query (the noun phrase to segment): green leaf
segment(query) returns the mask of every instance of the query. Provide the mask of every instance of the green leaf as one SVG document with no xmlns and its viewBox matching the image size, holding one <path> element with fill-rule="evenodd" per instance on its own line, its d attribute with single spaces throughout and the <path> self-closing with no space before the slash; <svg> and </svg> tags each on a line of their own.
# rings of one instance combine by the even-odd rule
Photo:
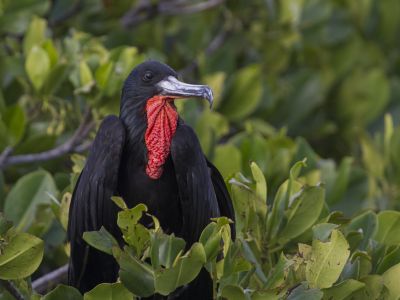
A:
<svg viewBox="0 0 400 300">
<path fill-rule="evenodd" d="M 213 223 L 208 224 L 204 230 L 202 232 L 199 240 L 203 245 L 205 250 L 206 256 L 208 261 L 215 258 L 218 254 L 222 245 L 221 244 L 222 235 L 220 231 L 219 232 L 218 227 L 216 223 L 212 222 Z"/>
<path fill-rule="evenodd" d="M 50 71 L 50 60 L 47 52 L 40 47 L 34 46 L 29 52 L 25 65 L 25 68 L 29 78 L 36 90 L 39 91 L 42 87 L 46 80 Z"/>
<path fill-rule="evenodd" d="M 351 167 L 353 162 L 353 158 L 345 157 L 341 162 L 338 170 L 333 180 L 327 182 L 326 191 L 327 189 L 327 198 L 326 202 L 329 204 L 333 204 L 338 202 L 342 200 L 347 189 L 349 184 L 350 178 Z"/>
<path fill-rule="evenodd" d="M 388 160 L 390 156 L 390 148 L 391 142 L 394 132 L 394 128 L 393 119 L 391 115 L 389 114 L 385 114 L 384 119 L 385 126 L 384 129 L 384 149 L 385 159 L 387 159 Z"/>
<path fill-rule="evenodd" d="M 341 232 L 337 230 L 333 230 L 331 236 L 331 241 L 324 243 L 318 240 L 313 240 L 312 247 L 312 252 L 310 261 L 307 262 L 306 271 L 306 277 L 311 287 L 324 288 L 329 288 L 335 283 L 343 269 L 350 253 L 348 243 Z"/>
<path fill-rule="evenodd" d="M 80 72 L 80 83 L 82 87 L 86 87 L 90 86 L 93 82 L 93 76 L 91 71 L 89 67 L 85 61 L 81 61 L 80 64 L 79 68 Z"/>
<path fill-rule="evenodd" d="M 321 213 L 322 209 L 324 205 L 325 190 L 321 187 L 306 187 L 300 195 L 294 202 L 298 202 L 300 204 L 293 203 L 289 209 L 288 213 L 289 217 L 286 225 L 283 229 L 279 234 L 279 242 L 283 244 L 292 239 L 299 236 L 312 226 L 318 219 Z"/>
<path fill-rule="evenodd" d="M 280 279 L 279 275 L 282 273 L 278 272 L 277 277 L 268 279 L 265 275 L 262 266 L 260 262 L 258 253 L 252 249 L 250 241 L 241 240 L 242 244 L 242 247 L 243 255 L 247 261 L 253 264 L 255 268 L 255 273 L 260 281 L 264 284 L 265 284 L 270 280 L 272 286 L 277 280 L 275 279 Z M 285 267 L 286 262 L 284 257 L 280 257 L 281 263 L 279 267 L 279 271 L 282 269 L 281 266 Z"/>
<path fill-rule="evenodd" d="M 217 109 L 218 108 L 220 103 L 225 81 L 226 79 L 226 73 L 224 72 L 216 72 L 211 74 L 207 74 L 203 80 L 206 84 L 210 86 L 213 92 L 214 100 L 213 105 L 213 109 Z"/>
<path fill-rule="evenodd" d="M 348 279 L 328 289 L 324 289 L 323 291 L 324 295 L 323 299 L 327 299 L 343 300 L 350 296 L 357 291 L 365 287 L 365 284 L 359 281 L 352 279 Z"/>
<path fill-rule="evenodd" d="M 23 45 L 24 54 L 27 55 L 34 46 L 42 46 L 42 45 L 46 38 L 46 26 L 47 28 L 46 20 L 37 17 L 33 17 L 28 29 L 26 33 L 24 38 Z"/>
<path fill-rule="evenodd" d="M 282 183 L 277 192 L 275 196 L 271 212 L 268 217 L 267 224 L 267 240 L 272 238 L 273 240 L 278 239 L 277 234 L 286 220 L 286 217 L 284 213 L 285 209 L 287 209 L 289 205 L 289 201 L 293 195 L 297 193 L 301 190 L 302 186 L 296 179 L 300 173 L 302 168 L 306 166 L 305 160 L 296 162 L 290 169 L 288 174 L 290 174 L 289 179 Z"/>
<path fill-rule="evenodd" d="M 118 243 L 112 235 L 102 226 L 99 231 L 84 232 L 83 234 L 83 238 L 88 244 L 97 249 L 101 251 L 109 254 L 112 255 L 112 248 L 115 247 L 119 247 Z"/>
<path fill-rule="evenodd" d="M 247 300 L 247 298 L 242 288 L 242 287 L 235 285 L 227 285 L 223 287 L 221 295 L 224 299 L 235 300 Z"/>
<path fill-rule="evenodd" d="M 291 292 L 287 298 L 287 300 L 318 300 L 322 299 L 324 293 L 320 290 L 315 288 L 309 288 L 307 284 L 303 283 L 297 287 L 292 291 Z"/>
<path fill-rule="evenodd" d="M 163 295 L 168 295 L 178 287 L 187 284 L 196 278 L 206 261 L 206 255 L 202 244 L 198 243 L 194 243 L 189 251 L 185 255 L 180 257 L 176 260 L 171 268 L 164 269 L 160 270 L 156 270 L 155 275 L 155 288 L 157 292 Z"/>
<path fill-rule="evenodd" d="M 319 223 L 321 224 L 317 224 L 312 228 L 313 234 L 313 238 L 316 239 L 321 240 L 319 241 L 325 242 L 328 240 L 331 235 L 333 229 L 337 228 L 338 226 L 337 224 L 327 223 Z"/>
<path fill-rule="evenodd" d="M 52 221 L 54 220 L 54 213 L 50 205 L 48 204 L 39 204 L 36 209 L 32 224 L 27 231 L 29 233 L 40 237 L 44 235 L 49 230 L 52 225 Z"/>
<path fill-rule="evenodd" d="M 55 195 L 58 193 L 52 176 L 47 171 L 39 170 L 28 174 L 20 178 L 10 191 L 6 198 L 4 212 L 7 217 L 15 223 L 17 230 L 25 230 L 32 224 L 38 205 L 41 204 L 51 203 L 51 199 L 49 195 Z"/>
<path fill-rule="evenodd" d="M 358 279 L 363 277 L 367 275 L 371 272 L 372 267 L 371 258 L 367 253 L 367 252 L 357 250 L 352 253 L 352 254 L 350 258 L 347 262 L 341 274 L 340 278 L 341 280 L 350 279 Z"/>
<path fill-rule="evenodd" d="M 383 274 L 382 276 L 384 283 L 384 285 L 388 288 L 389 292 L 389 296 L 388 296 L 387 300 L 397 300 L 400 294 L 400 286 L 399 282 L 400 274 L 400 263 L 392 267 Z"/>
<path fill-rule="evenodd" d="M 298 192 L 301 188 L 300 184 L 294 183 L 292 191 L 288 191 L 289 185 L 289 180 L 286 180 L 279 188 L 275 196 L 271 212 L 268 216 L 267 235 L 267 239 L 272 238 L 272 239 L 276 238 L 277 233 L 280 229 L 285 219 L 284 213 L 285 207 L 285 199 L 287 194 L 292 195 L 295 191 Z"/>
<path fill-rule="evenodd" d="M 341 116 L 354 123 L 362 125 L 368 124 L 370 122 L 380 115 L 388 103 L 390 90 L 389 82 L 383 69 L 379 68 L 370 68 L 366 70 L 360 69 L 355 69 L 348 78 L 347 77 L 340 89 L 338 100 L 338 107 Z M 348 104 L 352 102 L 352 106 Z"/>
<path fill-rule="evenodd" d="M 301 170 L 307 166 L 306 161 L 308 160 L 305 158 L 301 161 L 299 161 L 294 164 L 291 168 L 289 173 L 290 175 L 290 180 L 294 181 L 295 180 L 297 179 L 300 174 Z"/>
<path fill-rule="evenodd" d="M 155 293 L 155 282 L 154 273 L 150 266 L 146 263 L 138 260 L 125 252 L 121 252 L 119 257 L 118 262 L 120 266 L 119 276 L 122 283 L 126 288 L 134 294 L 141 297 L 149 297 Z"/>
<path fill-rule="evenodd" d="M 31 275 L 38 267 L 43 257 L 44 248 L 43 241 L 36 237 L 26 233 L 18 233 L 9 240 L 4 248 L 0 256 L 0 279 L 5 279 L 5 280 L 25 278 Z"/>
<path fill-rule="evenodd" d="M 130 300 L 137 299 L 120 283 L 101 283 L 88 292 L 84 294 L 84 300 Z"/>
<path fill-rule="evenodd" d="M 78 290 L 70 286 L 62 285 L 64 284 L 59 284 L 57 287 L 47 294 L 40 299 L 43 300 L 61 300 L 59 299 L 66 300 L 83 300 L 83 298 L 81 294 L 80 294 Z"/>
<path fill-rule="evenodd" d="M 68 192 L 66 193 L 65 193 L 61 199 L 59 214 L 59 217 L 58 215 L 61 224 L 65 231 L 66 229 L 67 231 L 69 214 L 69 209 L 71 201 L 72 195 L 72 194 Z"/>
<path fill-rule="evenodd" d="M 258 106 L 262 98 L 261 66 L 257 64 L 250 65 L 236 72 L 227 92 L 224 96 L 224 101 L 221 103 L 220 108 L 221 112 L 231 120 L 236 121 L 243 119 L 253 112 Z"/>
<path fill-rule="evenodd" d="M 136 256 L 140 257 L 145 249 L 150 243 L 150 233 L 148 229 L 144 226 L 138 222 L 142 216 L 144 212 L 147 212 L 147 207 L 143 204 L 139 204 L 133 208 L 124 210 L 119 212 L 118 215 L 117 223 L 123 233 L 123 237 L 126 243 L 127 243 L 135 249 Z"/>
<path fill-rule="evenodd" d="M 251 299 L 254 300 L 277 300 L 281 299 L 279 294 L 275 294 L 277 293 L 274 291 L 256 291 L 251 295 Z M 313 298 L 312 300 L 314 300 Z"/>
<path fill-rule="evenodd" d="M 364 277 L 359 280 L 365 284 L 365 288 L 360 290 L 359 290 L 352 294 L 352 299 L 360 300 L 369 299 L 386 299 L 384 296 L 384 284 L 382 276 L 378 275 L 369 275 Z"/>
<path fill-rule="evenodd" d="M 267 195 L 267 184 L 264 175 L 262 171 L 255 162 L 251 162 L 250 166 L 251 168 L 252 175 L 256 183 L 256 194 L 260 199 L 261 201 L 265 201 L 266 203 Z M 265 215 L 266 211 L 266 206 L 265 208 L 265 212 L 263 212 Z"/>
<path fill-rule="evenodd" d="M 143 214 L 143 213 L 147 211 L 147 206 L 143 204 L 139 204 L 134 207 L 130 209 L 125 210 L 118 213 L 118 220 L 117 222 L 119 227 L 123 230 L 127 229 L 129 226 L 137 224 L 138 222 L 141 218 Z"/>
<path fill-rule="evenodd" d="M 186 242 L 181 238 L 175 237 L 173 234 L 169 235 L 162 233 L 157 232 L 151 236 L 151 255 L 152 263 L 153 267 L 158 267 L 161 265 L 167 268 L 171 267 L 178 256 L 184 250 Z"/>
<path fill-rule="evenodd" d="M 400 263 L 400 245 L 396 245 L 396 246 L 389 247 L 383 258 L 380 261 L 377 267 L 376 272 L 378 274 L 382 274 L 387 270 L 394 265 L 398 263 Z"/>
<path fill-rule="evenodd" d="M 26 119 L 25 114 L 22 108 L 18 105 L 14 105 L 7 108 L 3 116 L 4 123 L 7 129 L 7 142 L 9 146 L 14 146 L 20 141 L 24 134 L 25 130 L 26 123 Z"/>
<path fill-rule="evenodd" d="M 69 67 L 70 67 L 66 62 L 62 61 L 60 63 L 54 66 L 47 77 L 45 82 L 43 86 L 42 92 L 49 95 L 53 94 L 59 91 L 63 86 L 62 84 L 64 83 L 68 73 L 70 72 Z M 54 60 L 56 58 L 52 57 L 56 54 L 52 53 L 50 57 L 50 61 Z M 50 50 L 45 49 L 49 52 Z"/>
<path fill-rule="evenodd" d="M 375 240 L 386 245 L 395 245 L 400 243 L 400 212 L 396 211 L 383 211 L 378 214 L 378 228 L 374 236 Z"/>
<path fill-rule="evenodd" d="M 267 283 L 263 286 L 267 289 L 270 289 L 275 288 L 283 284 L 286 277 L 285 278 L 285 273 L 290 266 L 295 262 L 291 260 L 289 260 L 282 254 L 281 254 L 278 262 L 274 267 L 274 268 L 271 272 L 270 276 L 268 276 Z"/>
<path fill-rule="evenodd" d="M 250 188 L 244 184 L 232 178 L 229 182 L 231 186 L 231 190 L 232 200 L 234 208 L 236 225 L 236 230 L 238 233 L 246 231 L 248 226 L 249 218 L 249 208 L 251 204 L 248 202 L 255 202 L 253 199 L 254 195 Z"/>
<path fill-rule="evenodd" d="M 384 162 L 384 158 L 382 154 L 377 148 L 375 144 L 374 144 L 369 138 L 365 137 L 361 139 L 361 145 L 363 162 L 366 169 L 371 175 L 377 178 L 384 178 L 384 170 L 385 166 Z"/>
<path fill-rule="evenodd" d="M 46 50 L 50 60 L 50 64 L 52 69 L 55 67 L 59 57 L 57 50 L 52 40 L 49 39 L 45 41 L 42 46 L 44 50 Z"/>
<path fill-rule="evenodd" d="M 123 199 L 123 198 L 116 196 L 112 196 L 111 199 L 117 206 L 124 210 L 124 209 L 128 209 L 128 208 L 124 200 Z"/>
<path fill-rule="evenodd" d="M 223 145 L 219 145 L 215 148 L 215 152 L 213 161 L 218 170 L 220 171 L 224 178 L 231 176 L 235 173 L 241 171 L 241 154 L 239 150 L 233 145 L 229 144 L 225 144 Z"/>
<path fill-rule="evenodd" d="M 197 120 L 195 129 L 199 139 L 202 149 L 206 154 L 211 156 L 215 145 L 221 137 L 229 132 L 229 123 L 227 119 L 219 113 L 212 111 L 207 108 L 202 113 Z"/>
<path fill-rule="evenodd" d="M 107 86 L 108 81 L 110 80 L 110 76 L 114 65 L 112 61 L 111 63 L 110 61 L 105 63 L 98 68 L 97 69 L 95 73 L 95 78 L 98 85 L 101 89 L 105 89 Z"/>
<path fill-rule="evenodd" d="M 347 232 L 354 231 L 358 231 L 362 230 L 363 238 L 359 246 L 360 251 L 361 250 L 366 250 L 368 245 L 369 241 L 375 233 L 377 228 L 378 219 L 376 215 L 373 211 L 367 211 L 352 219 L 346 229 Z"/>
</svg>

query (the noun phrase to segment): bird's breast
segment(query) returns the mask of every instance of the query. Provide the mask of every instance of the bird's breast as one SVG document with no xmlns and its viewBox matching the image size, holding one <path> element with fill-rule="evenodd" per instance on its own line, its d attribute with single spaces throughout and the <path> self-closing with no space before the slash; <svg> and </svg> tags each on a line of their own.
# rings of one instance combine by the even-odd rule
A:
<svg viewBox="0 0 400 300">
<path fill-rule="evenodd" d="M 150 178 L 146 172 L 146 161 L 130 160 L 129 157 L 134 157 L 133 153 L 124 154 L 128 163 L 121 165 L 119 179 L 119 192 L 129 207 L 133 207 L 140 203 L 145 204 L 148 208 L 149 213 L 155 215 L 159 220 L 164 231 L 169 232 L 173 232 L 178 235 L 181 229 L 182 222 L 182 218 L 177 185 L 172 159 L 169 154 L 164 164 L 162 175 L 157 179 Z"/>
</svg>

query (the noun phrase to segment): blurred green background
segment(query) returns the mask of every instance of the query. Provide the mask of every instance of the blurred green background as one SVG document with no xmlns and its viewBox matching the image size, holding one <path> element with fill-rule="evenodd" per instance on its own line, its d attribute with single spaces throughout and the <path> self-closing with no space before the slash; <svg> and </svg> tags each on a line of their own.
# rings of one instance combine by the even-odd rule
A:
<svg viewBox="0 0 400 300">
<path fill-rule="evenodd" d="M 178 71 L 184 81 L 210 84 L 216 96 L 214 109 L 198 101 L 182 101 L 176 104 L 183 118 L 195 128 L 204 151 L 221 171 L 226 179 L 240 171 L 245 177 L 251 174 L 249 163 L 254 160 L 265 174 L 272 194 L 287 176 L 292 163 L 307 157 L 307 167 L 303 169 L 300 179 L 309 184 L 324 183 L 327 191 L 327 202 L 332 210 L 341 209 L 348 217 L 367 208 L 378 209 L 400 209 L 400 18 L 400 0 L 246 0 L 171 1 L 93 0 L 80 1 L 46 0 L 0 0 L 0 152 L 1 181 L 0 188 L 0 209 L 19 228 L 42 237 L 48 249 L 41 273 L 66 261 L 64 248 L 65 226 L 56 220 L 55 215 L 65 221 L 65 209 L 71 187 L 83 164 L 88 147 L 95 134 L 95 128 L 106 114 L 119 114 L 120 90 L 124 79 L 135 65 L 148 59 L 162 60 Z M 73 136 L 80 124 L 87 125 L 88 131 L 62 155 L 54 159 L 38 161 L 37 156 L 27 163 L 17 164 L 12 160 L 18 155 L 38 153 L 61 146 Z M 53 199 L 61 199 L 61 210 L 52 208 Z M 84 118 L 89 110 L 93 121 Z"/>
</svg>

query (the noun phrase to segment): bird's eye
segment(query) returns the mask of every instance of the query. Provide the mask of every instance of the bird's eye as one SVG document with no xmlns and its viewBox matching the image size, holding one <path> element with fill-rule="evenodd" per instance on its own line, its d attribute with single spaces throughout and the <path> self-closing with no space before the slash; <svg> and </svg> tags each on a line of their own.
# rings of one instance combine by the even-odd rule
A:
<svg viewBox="0 0 400 300">
<path fill-rule="evenodd" d="M 149 71 L 146 71 L 144 75 L 143 76 L 143 81 L 147 82 L 151 80 L 153 77 L 153 73 Z"/>
</svg>

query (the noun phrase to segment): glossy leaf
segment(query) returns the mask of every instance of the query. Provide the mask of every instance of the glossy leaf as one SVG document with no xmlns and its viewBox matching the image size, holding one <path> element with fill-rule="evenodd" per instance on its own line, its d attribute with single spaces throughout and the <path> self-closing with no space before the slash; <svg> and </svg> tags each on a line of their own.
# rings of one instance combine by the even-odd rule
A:
<svg viewBox="0 0 400 300">
<path fill-rule="evenodd" d="M 400 286 L 398 281 L 400 274 L 400 264 L 396 264 L 386 271 L 382 276 L 384 284 L 388 289 L 389 293 L 388 297 L 386 298 L 389 300 L 393 299 L 397 299 L 400 294 Z"/>
<path fill-rule="evenodd" d="M 400 212 L 394 211 L 383 211 L 378 214 L 378 229 L 374 236 L 377 241 L 383 243 L 387 245 L 392 245 L 400 243 Z"/>
<path fill-rule="evenodd" d="M 83 300 L 82 296 L 77 289 L 73 288 L 73 287 L 61 284 L 59 284 L 56 288 L 51 291 L 41 298 L 41 300 L 57 300 L 61 299 L 70 300 Z"/>
<path fill-rule="evenodd" d="M 279 240 L 282 244 L 298 236 L 304 232 L 312 226 L 316 222 L 320 215 L 324 204 L 324 200 L 325 192 L 322 187 L 311 187 L 305 189 L 301 194 L 294 202 L 298 202 L 300 204 L 293 203 L 289 209 L 288 215 L 289 215 L 288 221 L 283 229 L 279 234 Z"/>
<path fill-rule="evenodd" d="M 205 252 L 203 246 L 199 243 L 195 243 L 191 248 L 185 255 L 180 257 L 176 260 L 171 268 L 160 270 L 155 271 L 155 288 L 157 292 L 163 295 L 168 295 L 177 288 L 190 282 L 198 275 L 201 269 L 206 261 L 206 257 Z"/>
<path fill-rule="evenodd" d="M 137 299 L 120 283 L 103 283 L 98 285 L 94 288 L 88 292 L 84 294 L 84 300 L 130 300 Z"/>
<path fill-rule="evenodd" d="M 224 101 L 221 104 L 220 109 L 229 119 L 237 121 L 245 117 L 254 111 L 260 103 L 262 91 L 261 77 L 261 70 L 259 65 L 250 65 L 245 68 L 237 72 L 230 86 L 230 89 L 224 97 Z"/>
<path fill-rule="evenodd" d="M 31 225 L 37 208 L 39 204 L 51 203 L 51 199 L 49 195 L 57 195 L 57 190 L 53 178 L 48 172 L 40 170 L 28 174 L 20 178 L 6 197 L 4 212 L 7 217 L 15 223 L 17 230 L 26 230 Z"/>
<path fill-rule="evenodd" d="M 104 252 L 109 254 L 112 255 L 112 248 L 114 247 L 118 247 L 118 243 L 112 235 L 102 226 L 99 231 L 95 231 L 85 232 L 83 234 L 83 238 L 88 244 L 97 249 Z"/>
<path fill-rule="evenodd" d="M 150 266 L 146 263 L 139 260 L 124 252 L 121 252 L 119 257 L 118 262 L 120 266 L 119 276 L 121 281 L 126 288 L 134 294 L 141 297 L 147 297 L 153 295 L 155 292 L 155 275 L 153 271 Z"/>
<path fill-rule="evenodd" d="M 43 241 L 36 237 L 26 233 L 18 233 L 9 240 L 4 248 L 2 249 L 0 257 L 0 279 L 5 279 L 5 280 L 25 278 L 31 275 L 38 267 L 42 260 L 44 249 Z"/>
<path fill-rule="evenodd" d="M 309 262 L 307 263 L 306 272 L 306 277 L 311 287 L 324 288 L 329 288 L 335 283 L 344 267 L 346 261 L 350 253 L 348 244 L 342 233 L 337 230 L 333 230 L 332 232 L 330 241 L 325 243 L 315 240 L 313 241 L 311 257 Z"/>
<path fill-rule="evenodd" d="M 348 279 L 348 280 L 342 282 L 330 288 L 323 291 L 324 295 L 323 299 L 334 299 L 341 300 L 346 299 L 352 295 L 352 294 L 365 287 L 365 284 L 361 282 L 352 279 Z"/>
<path fill-rule="evenodd" d="M 300 285 L 292 290 L 287 298 L 289 300 L 318 300 L 322 299 L 324 293 L 320 290 L 315 288 L 310 288 L 306 286 L 308 285 L 303 283 Z"/>
<path fill-rule="evenodd" d="M 34 46 L 29 52 L 25 65 L 26 71 L 32 83 L 36 90 L 40 90 L 44 84 L 47 78 L 50 71 L 50 59 L 46 51 L 40 47 Z"/>
</svg>

